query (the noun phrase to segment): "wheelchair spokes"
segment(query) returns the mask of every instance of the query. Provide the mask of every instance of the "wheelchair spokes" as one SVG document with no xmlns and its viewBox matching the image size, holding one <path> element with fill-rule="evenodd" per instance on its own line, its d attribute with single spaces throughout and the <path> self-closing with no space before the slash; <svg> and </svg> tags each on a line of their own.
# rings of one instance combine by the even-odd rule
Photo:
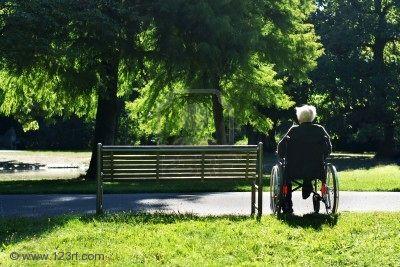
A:
<svg viewBox="0 0 400 267">
<path fill-rule="evenodd" d="M 324 184 L 322 188 L 321 193 L 322 199 L 325 204 L 327 211 L 331 209 L 332 205 L 331 204 L 331 200 L 333 196 L 333 191 L 331 187 L 326 184 Z M 329 178 L 326 180 L 329 181 Z"/>
<path fill-rule="evenodd" d="M 282 171 L 280 165 L 275 165 L 277 166 L 274 166 L 271 173 L 270 182 L 270 207 L 273 213 L 276 214 L 280 213 L 281 209 L 282 193 Z"/>
<path fill-rule="evenodd" d="M 324 193 L 321 192 L 323 202 L 325 203 L 326 208 L 326 212 L 329 214 L 335 214 L 337 211 L 338 206 L 339 196 L 338 177 L 336 169 L 333 165 L 329 164 L 327 164 L 326 171 L 326 189 Z"/>
<path fill-rule="evenodd" d="M 337 211 L 339 199 L 339 192 L 338 177 L 336 169 L 332 164 L 327 163 L 325 176 L 323 181 L 317 179 L 313 180 L 313 184 L 312 197 L 314 212 L 318 213 L 320 210 L 320 202 L 324 203 L 325 208 L 327 214 L 335 214 Z M 287 189 L 284 185 L 284 164 L 279 163 L 272 168 L 270 180 L 270 208 L 274 214 L 279 214 L 281 211 L 284 199 Z M 300 188 L 302 184 L 296 181 L 291 181 L 299 186 L 295 188 L 291 190 L 294 191 Z"/>
</svg>

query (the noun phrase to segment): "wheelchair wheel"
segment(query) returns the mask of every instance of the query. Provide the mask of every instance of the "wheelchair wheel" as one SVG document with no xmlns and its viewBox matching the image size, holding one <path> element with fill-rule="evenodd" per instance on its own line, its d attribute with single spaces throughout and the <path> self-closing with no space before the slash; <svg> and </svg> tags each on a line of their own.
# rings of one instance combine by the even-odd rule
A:
<svg viewBox="0 0 400 267">
<path fill-rule="evenodd" d="M 270 207 L 273 214 L 278 214 L 281 212 L 282 194 L 282 180 L 283 182 L 282 173 L 282 167 L 279 165 L 275 165 L 272 169 L 270 179 Z"/>
<path fill-rule="evenodd" d="M 322 196 L 323 199 L 325 204 L 327 214 L 334 214 L 337 212 L 339 200 L 339 192 L 338 175 L 335 167 L 331 164 L 327 164 L 326 173 L 326 191 Z"/>
</svg>

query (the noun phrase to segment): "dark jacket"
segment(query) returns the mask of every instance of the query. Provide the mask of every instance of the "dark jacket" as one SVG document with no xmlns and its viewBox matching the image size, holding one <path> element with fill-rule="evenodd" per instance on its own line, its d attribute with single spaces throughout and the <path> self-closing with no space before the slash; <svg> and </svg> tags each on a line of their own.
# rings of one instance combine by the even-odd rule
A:
<svg viewBox="0 0 400 267">
<path fill-rule="evenodd" d="M 332 147 L 329 136 L 325 129 L 320 125 L 306 122 L 299 125 L 292 126 L 287 133 L 278 144 L 278 154 L 280 158 L 286 158 L 288 174 L 291 179 L 314 179 L 316 178 L 321 179 L 324 175 L 324 160 L 332 152 Z"/>
</svg>

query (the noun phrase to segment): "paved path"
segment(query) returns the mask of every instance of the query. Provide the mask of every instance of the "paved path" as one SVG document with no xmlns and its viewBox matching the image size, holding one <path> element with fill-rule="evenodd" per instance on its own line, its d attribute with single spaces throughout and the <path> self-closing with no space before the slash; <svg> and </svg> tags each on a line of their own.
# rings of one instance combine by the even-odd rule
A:
<svg viewBox="0 0 400 267">
<path fill-rule="evenodd" d="M 228 192 L 224 193 L 202 193 L 190 194 L 168 193 L 124 194 L 104 194 L 104 204 L 105 210 L 109 212 L 122 211 L 131 211 L 193 213 L 200 215 L 220 215 L 229 214 L 248 215 L 250 212 L 250 192 Z M 37 216 L 50 216 L 71 213 L 95 213 L 95 195 L 89 195 L 55 194 L 53 195 L 0 195 L 0 217 Z M 341 192 L 340 195 L 339 212 L 352 211 L 358 212 L 373 211 L 400 211 L 400 192 Z M 302 214 L 312 212 L 312 203 L 311 198 L 304 200 L 301 199 L 301 192 L 296 191 L 293 196 L 294 208 L 296 214 Z M 264 192 L 263 210 L 264 214 L 270 213 L 269 204 L 269 194 Z"/>
</svg>

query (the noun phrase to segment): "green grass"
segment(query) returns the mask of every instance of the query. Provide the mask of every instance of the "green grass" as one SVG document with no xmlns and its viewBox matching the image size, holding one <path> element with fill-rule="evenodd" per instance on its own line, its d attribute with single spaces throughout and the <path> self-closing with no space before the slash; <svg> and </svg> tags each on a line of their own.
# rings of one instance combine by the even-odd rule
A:
<svg viewBox="0 0 400 267">
<path fill-rule="evenodd" d="M 327 266 L 353 265 L 360 266 L 400 266 L 400 236 L 399 227 L 400 213 L 346 213 L 334 218 L 321 215 L 306 215 L 302 217 L 290 217 L 278 219 L 272 216 L 265 216 L 259 221 L 246 217 L 209 217 L 201 218 L 189 215 L 157 215 L 120 213 L 101 217 L 89 216 L 68 216 L 45 219 L 0 219 L 0 238 L 1 242 L 0 253 L 0 262 L 5 266 L 31 265 L 35 266 L 84 265 L 105 265 L 118 266 L 141 265 L 157 266 L 161 265 L 184 266 L 266 265 Z M 11 252 L 24 253 L 49 253 L 51 258 L 53 252 L 74 254 L 93 253 L 104 255 L 104 259 L 95 261 L 70 260 L 56 261 L 51 259 L 46 261 L 32 260 L 10 260 Z"/>
<path fill-rule="evenodd" d="M 348 191 L 393 191 L 400 192 L 400 167 L 394 162 L 377 161 L 372 154 L 362 154 L 334 153 L 329 160 L 339 169 L 340 189 Z M 79 175 L 79 170 L 55 171 L 50 172 L 43 171 L 33 172 L 26 172 L 4 173 L 0 174 L 0 194 L 24 194 L 70 193 L 96 193 L 96 183 L 71 178 Z M 250 182 L 244 179 L 230 180 L 207 180 L 203 182 L 199 180 L 189 180 L 177 179 L 175 180 L 145 181 L 115 182 L 105 184 L 105 193 L 114 193 L 153 192 L 210 192 L 233 191 L 250 191 Z M 39 162 L 45 164 L 70 164 L 79 166 L 88 164 L 90 157 L 90 152 L 60 152 L 38 151 L 14 151 L 10 152 L 0 151 L 0 158 L 7 160 L 17 160 L 23 162 Z M 266 155 L 266 169 L 268 173 L 276 159 L 273 155 Z M 267 174 L 265 182 L 265 191 L 268 190 L 269 179 Z"/>
<path fill-rule="evenodd" d="M 383 165 L 375 167 L 368 169 L 362 169 L 350 170 L 344 171 L 339 173 L 340 181 L 340 189 L 350 191 L 393 191 L 400 192 L 400 167 L 396 165 Z"/>
<path fill-rule="evenodd" d="M 132 193 L 155 192 L 227 192 L 250 191 L 250 181 L 243 179 L 211 179 L 204 181 L 194 179 L 190 180 L 179 179 L 158 181 L 150 180 L 144 180 L 121 182 L 106 182 L 104 187 L 105 193 Z M 387 191 L 400 192 L 400 167 L 396 165 L 382 165 L 366 169 L 346 170 L 339 173 L 340 190 L 349 191 Z M 65 180 L 41 180 L 29 181 L 25 180 L 19 181 L 0 181 L 0 194 L 26 194 L 71 193 L 96 193 L 96 183 L 76 179 L 72 180 L 68 179 Z M 268 192 L 269 178 L 267 176 L 264 182 L 265 187 L 264 190 Z"/>
</svg>

